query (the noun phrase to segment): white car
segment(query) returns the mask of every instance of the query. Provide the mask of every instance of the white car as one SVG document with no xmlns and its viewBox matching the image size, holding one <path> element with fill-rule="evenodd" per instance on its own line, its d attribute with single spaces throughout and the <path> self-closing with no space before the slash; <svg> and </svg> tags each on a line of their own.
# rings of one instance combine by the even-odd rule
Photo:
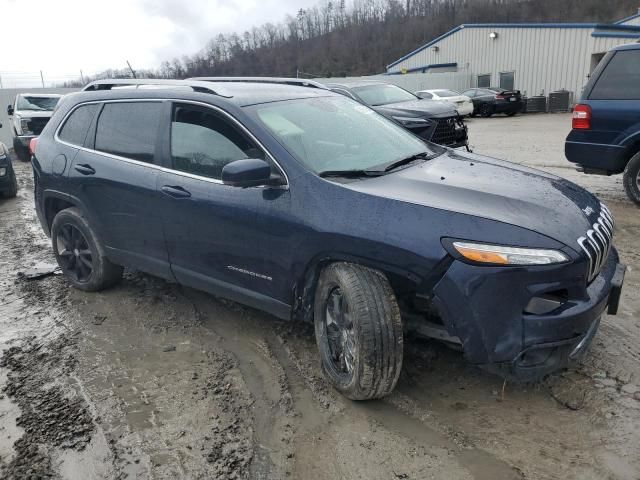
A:
<svg viewBox="0 0 640 480">
<path fill-rule="evenodd" d="M 435 89 L 433 90 L 422 90 L 415 93 L 419 98 L 445 101 L 454 104 L 455 107 L 459 115 L 463 116 L 472 115 L 474 107 L 471 98 L 461 94 L 457 91 L 446 89 Z"/>
</svg>

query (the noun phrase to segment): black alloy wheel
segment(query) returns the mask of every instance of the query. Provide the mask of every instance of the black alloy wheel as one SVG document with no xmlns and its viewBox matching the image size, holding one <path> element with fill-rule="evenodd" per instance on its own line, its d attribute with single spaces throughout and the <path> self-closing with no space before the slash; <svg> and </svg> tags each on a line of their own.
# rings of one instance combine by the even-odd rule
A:
<svg viewBox="0 0 640 480">
<path fill-rule="evenodd" d="M 87 240 L 82 232 L 75 226 L 69 223 L 61 225 L 57 233 L 56 242 L 58 256 L 64 273 L 68 275 L 77 282 L 82 283 L 88 283 L 94 270 L 93 256 Z"/>
</svg>

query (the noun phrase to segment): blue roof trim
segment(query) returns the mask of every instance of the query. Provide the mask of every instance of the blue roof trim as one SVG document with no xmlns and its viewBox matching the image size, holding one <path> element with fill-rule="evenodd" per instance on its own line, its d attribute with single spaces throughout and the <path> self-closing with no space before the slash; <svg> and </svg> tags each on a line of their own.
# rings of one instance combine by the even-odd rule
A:
<svg viewBox="0 0 640 480">
<path fill-rule="evenodd" d="M 390 64 L 386 68 L 388 69 L 403 61 L 408 58 L 421 51 L 427 48 L 449 36 L 455 33 L 465 26 L 461 25 L 453 29 L 440 36 L 426 44 L 411 52 Z"/>
<path fill-rule="evenodd" d="M 422 71 L 424 73 L 430 69 L 436 68 L 457 67 L 457 62 L 452 62 L 454 63 L 449 63 L 433 64 L 407 69 L 406 73 L 410 73 L 418 71 Z M 397 72 L 390 72 L 384 74 L 386 75 L 399 75 L 403 72 L 399 71 Z"/>
<path fill-rule="evenodd" d="M 640 26 L 632 25 L 628 25 L 606 24 L 599 24 L 594 27 L 598 30 L 622 31 L 636 32 L 640 32 Z"/>
<path fill-rule="evenodd" d="M 622 19 L 614 23 L 617 25 L 621 24 L 623 23 L 634 19 L 640 17 L 640 13 L 638 13 Z"/>
<path fill-rule="evenodd" d="M 640 32 L 636 33 L 618 33 L 612 32 L 614 33 L 600 32 L 594 32 L 590 35 L 593 37 L 600 38 L 621 38 L 636 39 L 640 39 Z"/>
<path fill-rule="evenodd" d="M 480 24 L 464 24 L 460 25 L 409 53 L 395 61 L 387 65 L 387 69 L 391 68 L 399 63 L 424 50 L 464 28 L 595 28 L 602 24 L 590 23 L 484 23 Z"/>
</svg>

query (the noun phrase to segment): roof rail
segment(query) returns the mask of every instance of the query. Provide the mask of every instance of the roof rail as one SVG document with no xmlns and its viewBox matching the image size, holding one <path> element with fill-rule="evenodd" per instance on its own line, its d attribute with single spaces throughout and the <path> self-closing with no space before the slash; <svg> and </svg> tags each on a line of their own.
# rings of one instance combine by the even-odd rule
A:
<svg viewBox="0 0 640 480">
<path fill-rule="evenodd" d="M 190 88 L 195 92 L 204 93 L 208 93 L 224 97 L 230 98 L 229 94 L 228 96 L 215 91 L 208 83 L 194 79 L 182 80 L 154 79 L 104 79 L 91 82 L 84 87 L 81 91 L 92 91 L 109 90 L 121 88 L 136 88 L 134 89 L 145 88 L 181 87 Z"/>
<path fill-rule="evenodd" d="M 280 77 L 193 77 L 186 80 L 191 80 L 209 82 L 221 82 L 254 83 L 279 84 L 323 89 L 327 90 L 326 86 L 316 81 L 307 79 Z"/>
</svg>

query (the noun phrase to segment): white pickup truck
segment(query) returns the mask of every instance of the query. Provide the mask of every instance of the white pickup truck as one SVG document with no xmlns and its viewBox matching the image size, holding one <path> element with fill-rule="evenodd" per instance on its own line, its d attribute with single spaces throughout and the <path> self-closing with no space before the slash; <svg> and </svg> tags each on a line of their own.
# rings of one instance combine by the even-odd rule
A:
<svg viewBox="0 0 640 480">
<path fill-rule="evenodd" d="M 29 142 L 40 134 L 51 117 L 54 109 L 61 96 L 58 94 L 41 94 L 21 93 L 16 96 L 15 104 L 7 106 L 7 113 L 11 117 L 14 137 L 13 140 L 13 148 L 18 159 L 24 161 L 28 161 L 30 157 L 28 152 Z"/>
</svg>

